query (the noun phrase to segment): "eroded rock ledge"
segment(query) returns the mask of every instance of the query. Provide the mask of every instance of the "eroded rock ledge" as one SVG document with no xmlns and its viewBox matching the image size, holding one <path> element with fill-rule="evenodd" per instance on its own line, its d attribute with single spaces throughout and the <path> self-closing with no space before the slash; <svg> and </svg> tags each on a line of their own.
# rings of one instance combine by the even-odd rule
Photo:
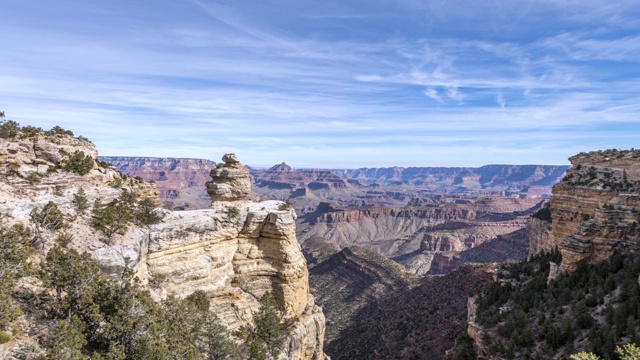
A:
<svg viewBox="0 0 640 360">
<path fill-rule="evenodd" d="M 574 271 L 579 261 L 583 260 L 593 264 L 607 259 L 616 251 L 626 252 L 640 250 L 640 175 L 640 150 L 631 150 L 621 151 L 616 149 L 577 154 L 569 159 L 573 166 L 562 181 L 553 187 L 553 194 L 550 204 L 551 228 L 551 237 L 544 231 L 538 231 L 538 235 L 532 234 L 532 255 L 538 250 L 548 250 L 557 246 L 560 250 L 563 258 L 559 271 Z"/>
<path fill-rule="evenodd" d="M 252 321 L 252 310 L 259 308 L 258 299 L 267 291 L 272 292 L 281 303 L 287 318 L 294 318 L 298 320 L 286 340 L 282 359 L 324 359 L 323 346 L 325 326 L 324 315 L 309 292 L 308 272 L 303 254 L 295 233 L 295 211 L 280 201 L 256 202 L 242 199 L 250 193 L 248 171 L 232 153 L 223 157 L 225 165 L 211 171 L 212 181 L 206 184 L 213 201 L 210 209 L 170 213 L 162 224 L 152 226 L 148 234 L 148 253 L 146 254 L 150 285 L 155 296 L 160 299 L 168 295 L 187 296 L 197 289 L 204 290 L 210 297 L 213 308 L 225 325 L 234 330 Z"/>
</svg>

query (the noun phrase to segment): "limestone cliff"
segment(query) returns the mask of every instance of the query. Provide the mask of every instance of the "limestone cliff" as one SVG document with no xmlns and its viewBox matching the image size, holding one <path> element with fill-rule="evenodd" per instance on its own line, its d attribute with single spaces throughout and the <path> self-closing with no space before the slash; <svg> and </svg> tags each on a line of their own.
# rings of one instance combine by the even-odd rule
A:
<svg viewBox="0 0 640 360">
<path fill-rule="evenodd" d="M 96 161 L 97 151 L 91 142 L 64 134 L 48 134 L 41 131 L 36 137 L 20 136 L 10 139 L 0 138 L 0 210 L 4 224 L 22 223 L 35 228 L 33 220 L 29 215 L 33 209 L 42 209 L 50 200 L 56 204 L 65 218 L 66 228 L 58 231 L 41 228 L 38 235 L 38 254 L 33 254 L 33 261 L 38 262 L 53 245 L 62 230 L 73 237 L 69 247 L 89 252 L 107 274 L 118 276 L 126 268 L 131 268 L 159 301 L 169 295 L 183 297 L 202 289 L 209 295 L 212 308 L 228 328 L 235 329 L 252 321 L 252 313 L 260 307 L 257 299 L 270 290 L 277 298 L 286 318 L 292 318 L 294 324 L 285 338 L 280 359 L 324 359 L 323 346 L 325 326 L 324 315 L 309 293 L 308 274 L 305 260 L 295 235 L 295 212 L 280 201 L 255 202 L 238 200 L 248 194 L 248 172 L 233 155 L 225 155 L 226 163 L 211 181 L 215 200 L 210 209 L 178 212 L 166 211 L 163 223 L 142 227 L 131 225 L 125 233 L 107 237 L 92 227 L 90 214 L 81 212 L 74 206 L 73 198 L 82 188 L 90 205 L 97 200 L 102 204 L 116 201 L 124 189 L 140 197 L 149 197 L 158 202 L 158 192 L 153 184 L 123 175 L 108 165 Z M 82 175 L 65 170 L 65 163 L 76 150 L 88 156 L 86 173 Z"/>
<path fill-rule="evenodd" d="M 553 194 L 550 204 L 550 213 L 552 221 L 552 235 L 533 236 L 532 254 L 543 249 L 548 249 L 558 246 L 562 254 L 563 260 L 559 270 L 574 270 L 578 261 L 585 260 L 591 264 L 609 258 L 615 250 L 625 251 L 637 249 L 640 245 L 640 230 L 638 229 L 640 201 L 640 151 L 636 150 L 624 151 L 608 150 L 579 154 L 569 159 L 573 166 L 562 181 L 553 187 Z"/>
<path fill-rule="evenodd" d="M 555 245 L 553 240 L 551 212 L 549 207 L 549 203 L 546 203 L 544 207 L 543 207 L 529 218 L 526 226 L 527 236 L 529 240 L 529 258 L 534 255 L 542 251 L 550 251 L 554 249 Z"/>
</svg>

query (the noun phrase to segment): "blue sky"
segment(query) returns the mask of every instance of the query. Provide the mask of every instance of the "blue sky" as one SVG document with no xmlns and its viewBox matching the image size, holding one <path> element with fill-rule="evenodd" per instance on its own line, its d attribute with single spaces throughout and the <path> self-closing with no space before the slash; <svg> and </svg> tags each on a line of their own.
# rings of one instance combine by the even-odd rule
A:
<svg viewBox="0 0 640 360">
<path fill-rule="evenodd" d="M 75 1 L 0 0 L 3 21 L 0 33 L 0 107 L 11 120 L 48 128 L 58 124 L 94 141 L 102 155 L 161 156 L 206 158 L 218 161 L 225 152 L 235 152 L 244 164 L 267 167 L 284 161 L 295 167 L 474 166 L 489 164 L 566 164 L 569 156 L 587 150 L 640 147 L 640 5 L 639 1 L 391 0 L 269 0 Z"/>
</svg>

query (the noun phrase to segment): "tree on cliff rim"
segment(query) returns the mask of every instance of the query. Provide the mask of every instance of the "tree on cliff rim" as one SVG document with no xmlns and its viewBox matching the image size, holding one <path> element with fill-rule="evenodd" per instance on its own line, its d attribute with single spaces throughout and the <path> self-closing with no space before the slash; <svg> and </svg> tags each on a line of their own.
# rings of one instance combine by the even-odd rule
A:
<svg viewBox="0 0 640 360">
<path fill-rule="evenodd" d="M 31 235 L 31 231 L 22 225 L 15 225 L 8 229 L 0 228 L 0 331 L 4 330 L 7 325 L 18 317 L 20 310 L 12 305 L 11 298 L 17 279 L 27 274 L 29 267 L 27 261 L 29 244 Z"/>
<path fill-rule="evenodd" d="M 286 325 L 282 320 L 282 312 L 278 309 L 278 305 L 276 299 L 271 292 L 266 292 L 260 299 L 260 308 L 258 312 L 254 317 L 255 324 L 251 326 L 241 328 L 238 335 L 246 341 L 248 351 L 249 359 L 256 360 L 276 359 L 279 355 L 282 347 L 282 336 L 284 333 Z"/>
</svg>

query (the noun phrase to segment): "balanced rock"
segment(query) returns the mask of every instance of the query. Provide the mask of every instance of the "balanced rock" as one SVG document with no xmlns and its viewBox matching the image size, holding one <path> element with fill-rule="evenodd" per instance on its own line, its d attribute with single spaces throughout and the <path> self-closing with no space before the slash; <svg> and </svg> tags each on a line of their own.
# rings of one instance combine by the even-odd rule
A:
<svg viewBox="0 0 640 360">
<path fill-rule="evenodd" d="M 240 163 L 235 154 L 225 154 L 222 158 L 224 165 L 212 169 L 210 173 L 212 180 L 206 183 L 207 191 L 213 201 L 230 201 L 241 200 L 250 194 L 251 190 L 251 183 L 249 170 Z"/>
</svg>

